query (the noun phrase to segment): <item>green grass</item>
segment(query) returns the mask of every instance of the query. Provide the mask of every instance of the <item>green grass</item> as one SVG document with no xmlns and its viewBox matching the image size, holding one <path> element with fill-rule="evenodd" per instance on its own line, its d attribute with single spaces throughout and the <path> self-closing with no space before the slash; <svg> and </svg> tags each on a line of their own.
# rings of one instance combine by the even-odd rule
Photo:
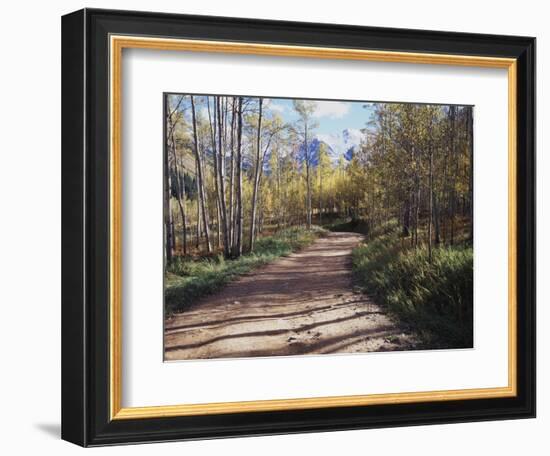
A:
<svg viewBox="0 0 550 456">
<path fill-rule="evenodd" d="M 473 249 L 469 245 L 434 248 L 431 264 L 428 255 L 428 248 L 424 246 L 414 249 L 407 247 L 408 241 L 402 242 L 397 225 L 393 223 L 385 226 L 380 230 L 367 243 L 356 248 L 353 253 L 353 265 L 356 281 L 379 303 L 383 305 L 406 326 L 419 334 L 426 347 L 435 348 L 456 348 L 473 346 Z"/>
<path fill-rule="evenodd" d="M 170 314 L 184 310 L 197 299 L 215 292 L 234 279 L 258 267 L 309 245 L 325 232 L 322 228 L 314 227 L 310 230 L 299 227 L 293 227 L 282 230 L 274 235 L 258 239 L 255 246 L 254 252 L 246 254 L 236 259 L 225 259 L 222 255 L 199 259 L 178 257 L 168 266 L 165 281 L 165 302 L 166 312 Z"/>
</svg>

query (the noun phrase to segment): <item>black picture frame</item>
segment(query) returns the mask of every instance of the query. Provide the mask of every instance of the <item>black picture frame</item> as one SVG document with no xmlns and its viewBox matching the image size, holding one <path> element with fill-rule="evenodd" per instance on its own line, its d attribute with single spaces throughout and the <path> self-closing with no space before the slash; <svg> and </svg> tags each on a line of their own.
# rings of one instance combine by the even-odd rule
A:
<svg viewBox="0 0 550 456">
<path fill-rule="evenodd" d="M 85 9 L 64 16 L 62 20 L 62 438 L 82 446 L 325 431 L 535 417 L 535 38 L 489 35 L 229 18 L 91 9 Z M 517 221 L 517 350 L 517 393 L 515 397 L 358 406 L 194 416 L 115 420 L 110 420 L 109 279 L 109 38 L 112 34 L 263 43 L 440 54 L 517 58 Z"/>
</svg>

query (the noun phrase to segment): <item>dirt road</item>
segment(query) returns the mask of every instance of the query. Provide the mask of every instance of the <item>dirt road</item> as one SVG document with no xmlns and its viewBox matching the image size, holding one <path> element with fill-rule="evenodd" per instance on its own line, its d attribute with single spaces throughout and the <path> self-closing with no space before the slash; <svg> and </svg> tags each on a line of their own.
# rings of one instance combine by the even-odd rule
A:
<svg viewBox="0 0 550 456">
<path fill-rule="evenodd" d="M 259 356 L 295 355 L 400 350 L 413 349 L 416 343 L 413 336 L 405 333 L 372 301 L 353 287 L 351 269 L 351 251 L 363 238 L 354 233 L 331 233 L 307 248 L 256 270 L 232 283 L 216 294 L 202 299 L 186 311 L 167 320 L 165 326 L 165 360 Z"/>
</svg>

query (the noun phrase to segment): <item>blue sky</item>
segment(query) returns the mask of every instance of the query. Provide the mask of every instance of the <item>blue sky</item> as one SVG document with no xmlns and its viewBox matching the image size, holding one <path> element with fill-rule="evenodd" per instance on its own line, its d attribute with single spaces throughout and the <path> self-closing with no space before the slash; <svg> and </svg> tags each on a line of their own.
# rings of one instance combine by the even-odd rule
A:
<svg viewBox="0 0 550 456">
<path fill-rule="evenodd" d="M 371 119 L 373 108 L 371 104 L 364 102 L 334 101 L 315 101 L 316 105 L 316 110 L 314 114 L 315 119 L 319 125 L 314 132 L 314 136 L 330 145 L 336 153 L 344 153 L 351 145 L 359 144 L 361 136 L 360 130 L 365 127 L 367 122 Z M 292 99 L 270 99 L 268 105 L 271 110 L 279 113 L 285 121 L 295 121 L 298 117 L 292 106 Z M 348 130 L 347 137 L 343 134 L 344 130 Z M 369 105 L 365 109 L 364 105 Z"/>
</svg>

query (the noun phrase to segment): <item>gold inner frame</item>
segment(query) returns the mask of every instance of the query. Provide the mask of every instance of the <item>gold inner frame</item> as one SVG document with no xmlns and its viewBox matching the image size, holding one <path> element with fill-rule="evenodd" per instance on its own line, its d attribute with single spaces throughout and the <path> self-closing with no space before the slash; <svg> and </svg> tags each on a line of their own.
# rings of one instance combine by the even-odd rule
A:
<svg viewBox="0 0 550 456">
<path fill-rule="evenodd" d="M 176 39 L 111 35 L 110 41 L 110 259 L 110 419 L 132 419 L 265 411 L 272 411 L 368 405 L 511 397 L 517 395 L 517 273 L 517 196 L 516 192 L 517 172 L 517 143 L 516 139 L 517 109 L 517 59 L 476 56 L 398 52 L 283 45 Z M 325 59 L 353 60 L 497 68 L 507 69 L 508 73 L 508 319 L 508 385 L 503 387 L 380 394 L 303 398 L 143 407 L 122 407 L 122 335 L 122 260 L 121 249 L 122 221 L 122 183 L 121 106 L 122 80 L 121 76 L 122 52 L 125 48 L 278 56 Z"/>
</svg>

